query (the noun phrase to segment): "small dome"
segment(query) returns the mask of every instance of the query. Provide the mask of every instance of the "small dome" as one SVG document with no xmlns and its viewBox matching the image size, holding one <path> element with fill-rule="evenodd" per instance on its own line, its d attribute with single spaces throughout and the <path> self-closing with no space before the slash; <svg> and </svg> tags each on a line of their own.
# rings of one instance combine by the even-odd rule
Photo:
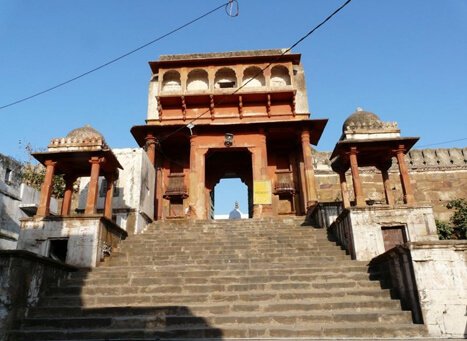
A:
<svg viewBox="0 0 467 341">
<path fill-rule="evenodd" d="M 349 116 L 345 121 L 342 128 L 343 132 L 345 132 L 347 127 L 349 126 L 362 125 L 369 126 L 373 126 L 380 125 L 382 122 L 379 117 L 375 114 L 371 112 L 365 111 L 361 108 L 357 108 L 357 111 L 356 111 Z"/>
<path fill-rule="evenodd" d="M 103 139 L 103 135 L 100 133 L 95 129 L 89 125 L 84 125 L 86 126 L 74 129 L 67 134 L 66 138 L 88 139 L 94 139 L 96 138 Z"/>
</svg>

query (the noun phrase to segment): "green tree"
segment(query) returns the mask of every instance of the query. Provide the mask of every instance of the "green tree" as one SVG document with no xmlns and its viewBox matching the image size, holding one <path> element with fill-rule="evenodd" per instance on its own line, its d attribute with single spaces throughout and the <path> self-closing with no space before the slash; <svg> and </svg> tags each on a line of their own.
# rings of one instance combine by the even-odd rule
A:
<svg viewBox="0 0 467 341">
<path fill-rule="evenodd" d="M 462 198 L 463 199 L 458 199 L 452 200 L 447 204 L 447 208 L 454 210 L 453 214 L 450 219 L 449 223 L 437 220 L 436 224 L 439 237 L 441 240 L 452 239 L 467 239 L 467 200 Z"/>
</svg>

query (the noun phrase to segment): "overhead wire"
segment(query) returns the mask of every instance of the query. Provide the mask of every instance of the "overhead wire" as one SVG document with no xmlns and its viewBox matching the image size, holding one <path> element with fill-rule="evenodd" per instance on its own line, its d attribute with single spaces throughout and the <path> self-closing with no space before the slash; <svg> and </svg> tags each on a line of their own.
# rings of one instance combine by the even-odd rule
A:
<svg viewBox="0 0 467 341">
<path fill-rule="evenodd" d="M 463 138 L 452 140 L 445 141 L 439 142 L 417 146 L 417 148 L 423 148 L 438 145 L 449 143 L 458 142 L 462 141 L 467 140 L 467 137 Z"/>
<path fill-rule="evenodd" d="M 275 63 L 286 54 L 312 34 L 326 23 L 339 12 L 347 6 L 352 0 L 347 0 L 317 25 L 300 38 L 288 48 L 286 49 L 278 56 L 261 69 L 252 77 L 245 82 L 233 92 L 229 94 L 230 96 L 236 94 L 248 84 L 255 79 L 260 75 L 273 64 Z M 187 124 L 176 129 L 172 132 L 166 135 L 159 139 L 159 143 L 163 141 L 191 125 L 202 117 L 210 111 L 210 109 L 207 109 L 191 120 Z M 223 100 L 222 98 L 217 104 L 218 105 L 222 104 L 225 100 L 225 96 Z"/>
<path fill-rule="evenodd" d="M 26 101 L 57 89 L 104 68 L 145 48 L 193 24 L 198 21 L 223 8 L 224 8 L 229 16 L 233 17 L 238 15 L 238 4 L 236 0 L 229 0 L 229 1 L 212 9 L 205 13 L 170 31 L 138 47 L 115 58 L 107 62 L 87 71 L 67 80 L 46 89 L 7 104 L 0 107 L 1 110 Z M 234 7 L 233 3 L 236 3 L 236 7 Z M 228 9 L 230 6 L 230 12 Z"/>
</svg>

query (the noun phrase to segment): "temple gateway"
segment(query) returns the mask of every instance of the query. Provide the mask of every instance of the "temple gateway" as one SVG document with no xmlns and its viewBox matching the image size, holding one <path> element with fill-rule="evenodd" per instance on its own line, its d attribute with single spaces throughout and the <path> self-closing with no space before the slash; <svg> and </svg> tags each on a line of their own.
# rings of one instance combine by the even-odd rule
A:
<svg viewBox="0 0 467 341">
<path fill-rule="evenodd" d="M 146 125 L 133 127 L 131 131 L 139 145 L 147 150 L 148 157 L 157 170 L 156 199 L 155 216 L 156 220 L 183 217 L 188 212 L 190 219 L 206 219 L 213 217 L 214 187 L 222 178 L 238 177 L 248 188 L 248 211 L 251 219 L 285 214 L 304 215 L 309 207 L 318 203 L 312 161 L 311 144 L 317 144 L 326 124 L 327 119 L 310 119 L 303 71 L 299 54 L 283 54 L 281 50 L 172 56 L 161 56 L 158 61 L 150 62 L 152 74 L 149 90 L 149 101 Z"/>
</svg>

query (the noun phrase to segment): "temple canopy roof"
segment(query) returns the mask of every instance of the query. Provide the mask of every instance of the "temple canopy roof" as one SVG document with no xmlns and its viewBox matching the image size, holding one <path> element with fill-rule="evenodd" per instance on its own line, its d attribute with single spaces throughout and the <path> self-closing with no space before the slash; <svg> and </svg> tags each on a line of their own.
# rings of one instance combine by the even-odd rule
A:
<svg viewBox="0 0 467 341">
<path fill-rule="evenodd" d="M 418 140 L 418 137 L 401 137 L 397 122 L 388 122 L 382 121 L 378 115 L 360 108 L 356 108 L 358 109 L 346 119 L 343 125 L 343 133 L 336 145 L 330 158 L 332 160 L 332 166 L 334 170 L 342 169 L 347 170 L 350 166 L 348 153 L 351 148 L 357 148 L 359 155 L 359 166 L 370 166 L 390 163 L 395 151 L 402 147 L 407 153 Z"/>
<path fill-rule="evenodd" d="M 44 165 L 47 160 L 52 160 L 58 162 L 56 169 L 56 174 L 74 174 L 78 176 L 83 176 L 88 175 L 90 166 L 89 161 L 91 157 L 99 157 L 103 159 L 102 168 L 103 173 L 113 173 L 118 168 L 123 169 L 110 147 L 107 144 L 102 134 L 89 125 L 71 130 L 64 138 L 53 138 L 48 146 L 47 152 L 40 152 L 31 154 Z"/>
</svg>

